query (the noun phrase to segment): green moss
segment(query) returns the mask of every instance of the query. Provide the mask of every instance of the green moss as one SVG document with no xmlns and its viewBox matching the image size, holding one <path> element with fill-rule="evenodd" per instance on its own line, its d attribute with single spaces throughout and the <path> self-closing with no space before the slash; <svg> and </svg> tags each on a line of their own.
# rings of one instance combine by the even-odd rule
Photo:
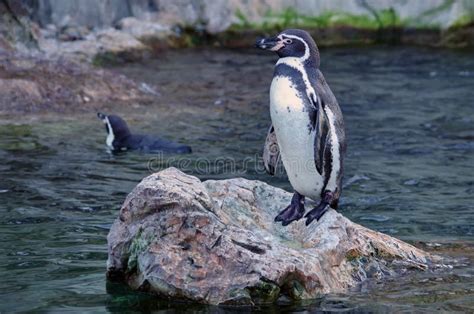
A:
<svg viewBox="0 0 474 314">
<path fill-rule="evenodd" d="M 102 67 L 112 65 L 116 65 L 122 63 L 122 59 L 121 61 L 115 54 L 108 52 L 103 52 L 105 53 L 100 53 L 95 55 L 92 60 L 92 65 L 96 67 Z"/>
<path fill-rule="evenodd" d="M 301 16 L 299 20 L 300 20 L 302 25 L 309 27 L 313 26 L 322 27 L 320 28 L 328 27 L 331 25 L 332 21 L 336 16 L 337 15 L 333 12 L 325 12 L 318 16 L 312 16 L 314 17 L 306 16 Z"/>
<path fill-rule="evenodd" d="M 191 48 L 208 44 L 210 43 L 210 35 L 203 30 L 199 30 L 198 31 L 199 27 L 189 26 L 184 26 L 181 30 L 179 36 L 173 36 L 168 38 L 167 46 L 175 48 Z"/>
<path fill-rule="evenodd" d="M 248 291 L 252 299 L 256 304 L 267 303 L 272 303 L 279 297 L 280 289 L 275 283 L 267 281 L 261 281 L 255 286 L 247 288 Z"/>
<path fill-rule="evenodd" d="M 299 13 L 293 8 L 287 8 L 287 9 L 277 13 L 269 11 L 265 14 L 261 23 L 251 23 L 248 19 L 241 11 L 237 11 L 236 16 L 239 22 L 231 27 L 233 29 L 249 29 L 266 31 L 275 30 L 280 30 L 293 27 L 304 28 L 322 28 L 342 26 L 349 26 L 357 28 L 370 29 L 379 29 L 389 27 L 401 26 L 404 23 L 392 8 L 387 9 L 376 12 L 372 15 L 357 15 L 353 14 L 329 11 L 325 11 L 321 15 L 315 16 L 309 16 Z"/>
<path fill-rule="evenodd" d="M 146 49 L 129 49 L 127 50 L 123 50 L 114 52 L 110 51 L 105 51 L 97 54 L 93 57 L 92 64 L 97 67 L 101 67 L 108 66 L 118 65 L 129 62 L 134 62 L 142 59 L 150 52 Z"/>
<path fill-rule="evenodd" d="M 290 27 L 292 25 L 298 25 L 299 23 L 300 16 L 298 13 L 295 9 L 290 7 L 283 11 L 278 15 L 274 16 L 279 20 L 281 27 L 286 28 Z"/>
<path fill-rule="evenodd" d="M 454 22 L 453 23 L 450 28 L 453 29 L 460 28 L 473 23 L 474 21 L 474 16 L 470 14 L 465 14 L 460 17 Z"/>
<path fill-rule="evenodd" d="M 402 23 L 403 24 L 401 19 L 393 8 L 388 8 L 390 9 L 383 10 L 379 12 L 379 22 L 381 23 L 378 28 L 389 27 L 393 27 L 402 26 Z"/>
<path fill-rule="evenodd" d="M 239 24 L 237 24 L 242 26 L 240 27 L 247 29 L 252 27 L 251 23 L 250 22 L 244 14 L 239 10 L 241 9 L 237 9 L 236 13 L 235 14 L 239 21 Z"/>
<path fill-rule="evenodd" d="M 127 272 L 131 272 L 136 269 L 139 255 L 148 250 L 151 243 L 155 240 L 155 236 L 151 235 L 145 235 L 141 229 L 133 239 L 128 249 L 128 253 Z"/>
</svg>

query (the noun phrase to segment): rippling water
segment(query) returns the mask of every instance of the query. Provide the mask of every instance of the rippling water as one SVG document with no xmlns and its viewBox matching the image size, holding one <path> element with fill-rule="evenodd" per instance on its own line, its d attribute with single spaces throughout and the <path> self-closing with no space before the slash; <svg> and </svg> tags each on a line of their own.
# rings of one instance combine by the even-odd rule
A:
<svg viewBox="0 0 474 314">
<path fill-rule="evenodd" d="M 270 177 L 261 172 L 258 159 L 269 123 L 268 92 L 275 57 L 256 51 L 187 50 L 166 53 L 156 60 L 112 69 L 133 77 L 147 90 L 154 89 L 157 95 L 155 102 L 130 104 L 113 112 L 124 115 L 132 129 L 155 134 L 191 145 L 195 153 L 188 157 L 149 155 L 131 153 L 112 155 L 105 150 L 105 129 L 93 112 L 86 115 L 51 115 L 33 118 L 16 117 L 14 121 L 2 120 L 0 126 L 0 233 L 0 312 L 36 310 L 58 312 L 69 310 L 93 312 L 192 308 L 197 311 L 216 311 L 216 308 L 171 303 L 130 291 L 124 286 L 105 282 L 106 235 L 127 193 L 146 175 L 169 165 L 177 166 L 203 179 L 242 176 L 266 181 L 290 190 L 290 186 L 284 176 Z M 346 295 L 327 296 L 310 302 L 258 309 L 275 311 L 282 307 L 292 311 L 311 310 L 394 311 L 474 310 L 474 284 L 472 264 L 474 252 L 474 62 L 472 51 L 449 51 L 412 48 L 372 47 L 327 49 L 322 51 L 322 69 L 342 108 L 346 121 L 348 148 L 341 212 L 354 221 L 432 250 L 456 256 L 459 261 L 452 270 L 441 273 L 428 272 L 384 283 L 370 282 Z M 114 104 L 104 104 L 105 109 Z"/>
</svg>

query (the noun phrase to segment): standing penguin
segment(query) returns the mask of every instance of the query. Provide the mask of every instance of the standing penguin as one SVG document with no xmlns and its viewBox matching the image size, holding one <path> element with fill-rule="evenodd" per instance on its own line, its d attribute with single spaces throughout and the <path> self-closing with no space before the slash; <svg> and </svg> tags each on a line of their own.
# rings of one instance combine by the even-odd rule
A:
<svg viewBox="0 0 474 314">
<path fill-rule="evenodd" d="M 270 109 L 272 124 L 269 130 L 264 149 L 264 162 L 268 173 L 274 174 L 277 162 L 281 158 L 291 184 L 295 191 L 289 206 L 276 216 L 275 221 L 281 221 L 284 226 L 302 218 L 305 213 L 304 200 L 306 196 L 315 199 L 320 199 L 319 204 L 305 215 L 307 226 L 314 220 L 319 220 L 330 207 L 337 208 L 342 187 L 343 159 L 346 148 L 344 125 L 342 114 L 336 99 L 320 71 L 320 55 L 315 42 L 306 31 L 295 29 L 288 29 L 274 37 L 257 40 L 256 47 L 276 52 L 280 58 L 276 64 L 270 90 Z"/>
</svg>

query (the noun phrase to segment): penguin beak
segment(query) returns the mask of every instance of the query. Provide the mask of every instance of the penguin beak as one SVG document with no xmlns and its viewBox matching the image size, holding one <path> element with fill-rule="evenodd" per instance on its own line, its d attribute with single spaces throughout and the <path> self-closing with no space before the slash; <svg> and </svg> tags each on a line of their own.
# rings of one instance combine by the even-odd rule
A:
<svg viewBox="0 0 474 314">
<path fill-rule="evenodd" d="M 255 47 L 265 50 L 277 51 L 283 47 L 284 46 L 282 41 L 277 37 L 268 37 L 270 38 L 265 38 L 257 39 L 256 44 L 255 42 Z"/>
</svg>

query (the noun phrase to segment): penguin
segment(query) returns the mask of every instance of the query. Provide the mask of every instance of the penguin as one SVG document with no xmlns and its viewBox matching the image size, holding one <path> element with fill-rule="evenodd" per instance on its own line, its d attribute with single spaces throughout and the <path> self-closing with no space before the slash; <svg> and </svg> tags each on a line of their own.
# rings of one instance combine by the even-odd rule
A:
<svg viewBox="0 0 474 314">
<path fill-rule="evenodd" d="M 288 29 L 273 37 L 257 39 L 256 48 L 276 52 L 279 58 L 276 63 L 270 89 L 270 112 L 272 124 L 268 130 L 263 157 L 265 169 L 274 176 L 277 162 L 281 159 L 294 193 L 290 204 L 275 217 L 275 222 L 280 222 L 284 226 L 305 217 L 307 226 L 314 220 L 318 221 L 331 207 L 337 209 L 342 187 L 341 183 L 343 174 L 343 160 L 346 150 L 346 143 L 343 116 L 337 101 L 320 70 L 320 56 L 316 43 L 306 31 L 295 29 Z M 305 215 L 305 196 L 320 202 Z"/>
<path fill-rule="evenodd" d="M 106 145 L 114 152 L 130 150 L 137 150 L 145 152 L 161 152 L 182 154 L 191 153 L 192 151 L 191 147 L 151 136 L 147 135 L 132 134 L 129 129 L 126 122 L 120 117 L 116 115 L 107 115 L 98 111 L 97 116 L 104 123 L 107 131 Z"/>
</svg>

